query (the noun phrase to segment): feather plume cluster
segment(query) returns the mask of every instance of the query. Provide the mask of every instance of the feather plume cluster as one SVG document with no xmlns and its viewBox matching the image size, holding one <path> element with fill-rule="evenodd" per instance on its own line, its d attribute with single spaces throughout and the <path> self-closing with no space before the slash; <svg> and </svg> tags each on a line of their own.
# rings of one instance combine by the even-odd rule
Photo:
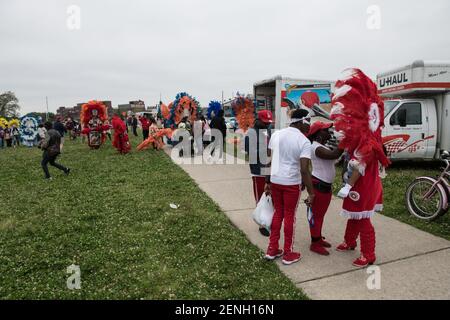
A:
<svg viewBox="0 0 450 320">
<path fill-rule="evenodd" d="M 238 95 L 232 103 L 232 108 L 237 120 L 240 129 L 241 129 L 245 132 L 254 125 L 255 119 L 255 109 L 253 101 L 250 98 Z"/>
<path fill-rule="evenodd" d="M 372 161 L 378 161 L 385 167 L 389 166 L 389 161 L 384 153 L 381 136 L 381 131 L 384 124 L 384 105 L 383 100 L 379 97 L 376 84 L 359 69 L 350 69 L 346 71 L 344 79 L 336 81 L 335 90 L 332 97 L 332 104 L 331 119 L 334 120 L 335 128 L 342 136 L 339 147 L 346 150 L 353 156 L 357 163 L 356 167 L 363 175 L 366 165 Z"/>
<path fill-rule="evenodd" d="M 92 113 L 95 109 L 97 111 L 98 117 L 102 122 L 106 121 L 108 118 L 107 108 L 106 107 L 102 102 L 93 100 L 83 105 L 82 105 L 80 117 L 80 120 L 83 126 L 87 126 L 89 122 L 92 118 L 93 117 Z"/>
</svg>

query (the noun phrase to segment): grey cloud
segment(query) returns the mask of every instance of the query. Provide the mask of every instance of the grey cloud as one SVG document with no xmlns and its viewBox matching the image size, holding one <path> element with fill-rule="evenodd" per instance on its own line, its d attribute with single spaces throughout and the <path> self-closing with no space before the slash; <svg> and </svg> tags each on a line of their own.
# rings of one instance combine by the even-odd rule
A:
<svg viewBox="0 0 450 320">
<path fill-rule="evenodd" d="M 165 102 L 172 100 L 177 92 L 186 91 L 197 97 L 205 107 L 211 99 L 220 99 L 222 89 L 229 98 L 234 91 L 251 92 L 253 82 L 279 74 L 301 78 L 336 79 L 341 71 L 348 67 L 360 67 L 370 75 L 419 59 L 441 60 L 450 59 L 450 41 L 448 37 L 450 4 L 447 0 L 435 0 L 428 3 L 407 1 L 369 1 L 365 0 L 265 1 L 248 0 L 232 1 L 183 0 L 149 1 L 78 1 L 74 0 L 0 1 L 0 91 L 14 90 L 19 98 L 23 113 L 35 110 L 44 110 L 45 96 L 49 95 L 51 111 L 62 105 L 71 106 L 78 102 L 96 98 L 111 100 L 116 104 L 139 98 L 150 104 L 158 103 L 160 91 Z M 382 15 L 381 30 L 374 31 L 366 29 L 367 7 L 374 4 L 380 6 Z M 81 31 L 69 31 L 66 26 L 67 6 L 75 4 L 81 8 Z"/>
</svg>

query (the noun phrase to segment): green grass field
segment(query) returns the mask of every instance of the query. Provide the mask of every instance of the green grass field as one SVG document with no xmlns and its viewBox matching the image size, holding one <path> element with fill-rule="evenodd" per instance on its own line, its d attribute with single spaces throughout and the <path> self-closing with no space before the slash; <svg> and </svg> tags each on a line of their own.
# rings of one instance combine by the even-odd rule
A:
<svg viewBox="0 0 450 320">
<path fill-rule="evenodd" d="M 384 199 L 385 209 L 383 214 L 414 226 L 417 228 L 450 240 L 450 212 L 431 222 L 425 222 L 420 220 L 409 214 L 405 205 L 405 193 L 408 186 L 416 177 L 423 176 L 430 176 L 434 177 L 438 175 L 442 172 L 441 168 L 443 164 L 439 162 L 403 162 L 399 163 L 394 163 L 388 171 L 388 177 L 383 181 L 384 191 Z"/>
<path fill-rule="evenodd" d="M 252 245 L 239 230 L 235 228 L 209 197 L 199 189 L 191 179 L 163 153 L 150 150 L 120 156 L 108 143 L 99 150 L 90 150 L 79 141 L 67 142 L 59 162 L 72 168 L 72 174 L 67 177 L 50 166 L 54 180 L 46 182 L 40 167 L 41 150 L 25 148 L 0 150 L 0 183 L 2 187 L 0 207 L 0 299 L 302 299 L 306 298 L 274 265 L 263 260 L 261 251 Z M 450 214 L 446 215 L 433 222 L 423 222 L 409 215 L 404 204 L 404 193 L 407 186 L 416 176 L 439 174 L 439 163 L 398 163 L 391 167 L 384 182 L 385 208 L 384 214 L 426 231 L 450 240 Z M 72 264 L 79 265 L 81 270 L 81 290 L 67 290 L 67 267 Z M 179 209 L 170 209 L 170 203 L 180 205 Z M 335 190 L 340 186 L 336 181 Z"/>
<path fill-rule="evenodd" d="M 67 142 L 59 162 L 72 168 L 72 174 L 67 177 L 50 166 L 54 180 L 45 182 L 40 164 L 41 150 L 25 148 L 0 150 L 0 183 L 2 187 L 0 207 L 0 299 L 303 299 L 307 298 L 279 270 L 276 265 L 262 260 L 262 253 L 246 239 L 243 233 L 236 229 L 207 195 L 201 191 L 191 179 L 163 153 L 149 150 L 120 157 L 108 143 L 99 150 L 90 150 L 79 141 Z M 81 290 L 68 291 L 66 268 L 73 263 L 81 268 Z M 180 205 L 179 209 L 170 209 L 170 203 Z"/>
</svg>

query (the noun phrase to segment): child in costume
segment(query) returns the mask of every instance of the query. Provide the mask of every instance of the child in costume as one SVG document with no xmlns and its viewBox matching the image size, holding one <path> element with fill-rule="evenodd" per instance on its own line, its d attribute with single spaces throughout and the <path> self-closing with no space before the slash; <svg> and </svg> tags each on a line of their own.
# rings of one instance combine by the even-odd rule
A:
<svg viewBox="0 0 450 320">
<path fill-rule="evenodd" d="M 337 247 L 338 251 L 354 250 L 357 245 L 357 238 L 360 237 L 361 249 L 361 256 L 352 263 L 356 266 L 363 267 L 372 264 L 376 261 L 375 248 L 375 231 L 371 222 L 371 217 L 375 214 L 377 205 L 381 197 L 382 187 L 378 166 L 387 167 L 390 163 L 384 152 L 380 137 L 383 124 L 384 112 L 384 103 L 378 95 L 376 84 L 359 69 L 351 69 L 344 79 L 337 82 L 332 101 L 333 106 L 331 117 L 335 122 L 336 130 L 343 136 L 338 147 L 346 150 L 350 156 L 349 166 L 352 171 L 347 184 L 340 190 L 338 196 L 344 199 L 343 206 L 341 214 L 348 219 L 343 243 Z"/>
<path fill-rule="evenodd" d="M 329 130 L 333 125 L 333 123 L 326 123 L 318 121 L 311 126 L 308 136 L 312 144 L 311 147 L 312 177 L 315 199 L 312 205 L 308 210 L 308 220 L 310 228 L 311 238 L 311 243 L 310 250 L 321 255 L 328 256 L 329 254 L 326 248 L 331 248 L 331 244 L 326 241 L 322 234 L 322 229 L 324 218 L 330 204 L 332 197 L 332 185 L 334 181 L 336 173 L 335 165 L 336 161 L 344 151 L 338 148 L 332 150 L 326 146 L 327 142 L 332 138 L 331 134 Z"/>
</svg>

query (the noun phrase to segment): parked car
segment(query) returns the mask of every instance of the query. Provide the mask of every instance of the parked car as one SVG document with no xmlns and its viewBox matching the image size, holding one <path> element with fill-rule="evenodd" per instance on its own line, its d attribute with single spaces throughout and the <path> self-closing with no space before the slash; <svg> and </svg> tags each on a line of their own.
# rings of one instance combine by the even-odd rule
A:
<svg viewBox="0 0 450 320">
<path fill-rule="evenodd" d="M 227 128 L 230 129 L 234 130 L 234 131 L 238 129 L 238 124 L 236 118 L 232 117 L 230 118 L 225 118 Z"/>
</svg>

